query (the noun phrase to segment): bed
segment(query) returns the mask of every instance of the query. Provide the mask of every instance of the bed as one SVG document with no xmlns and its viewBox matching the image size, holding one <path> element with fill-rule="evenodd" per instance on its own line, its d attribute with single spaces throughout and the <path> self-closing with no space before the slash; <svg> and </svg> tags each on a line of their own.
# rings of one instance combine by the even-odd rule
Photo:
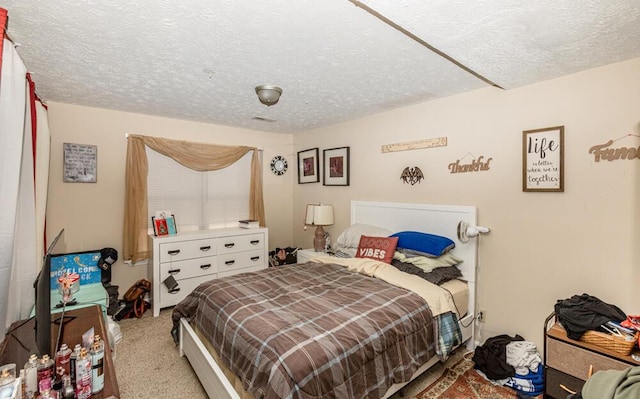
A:
<svg viewBox="0 0 640 399">
<path fill-rule="evenodd" d="M 474 325 L 477 239 L 462 243 L 456 235 L 460 221 L 476 226 L 476 208 L 470 206 L 351 201 L 351 224 L 382 226 L 391 231 L 420 231 L 451 238 L 456 244 L 451 253 L 462 261 L 458 266 L 465 284 L 450 288 L 453 293 L 370 259 L 340 259 L 320 256 L 305 265 L 274 268 L 252 274 L 236 276 L 191 294 L 174 309 L 174 321 L 179 328 L 180 354 L 187 357 L 209 396 L 213 398 L 235 399 L 256 397 L 347 397 L 388 398 L 448 354 L 451 348 L 442 348 L 463 343 L 472 348 L 474 340 Z M 320 302 L 306 303 L 316 292 L 299 294 L 297 287 L 312 286 L 317 291 L 329 290 L 332 281 L 340 281 L 340 291 L 332 291 L 331 298 L 318 297 Z M 451 329 L 451 317 L 460 337 L 443 345 L 440 334 L 443 329 Z M 196 309 L 213 297 L 220 303 L 211 305 L 218 313 L 211 315 L 198 314 Z M 315 311 L 312 322 L 302 322 L 295 317 L 307 308 Z M 379 331 L 359 336 L 357 331 L 374 324 L 382 326 Z M 317 332 L 303 336 L 297 325 L 310 324 Z M 248 312 L 248 307 L 266 316 L 260 321 Z M 351 306 L 343 297 L 354 296 L 354 292 L 360 293 Z M 268 291 L 274 291 L 267 306 L 263 295 Z M 288 288 L 277 287 L 278 281 L 285 281 Z M 340 339 L 327 335 L 326 331 L 334 331 Z M 237 321 L 226 317 L 231 313 L 238 315 Z M 279 306 L 287 298 L 287 308 Z M 237 350 L 236 344 L 250 349 Z M 281 331 L 277 338 L 272 331 Z M 364 346 L 370 339 L 373 346 Z M 234 299 L 244 294 L 242 301 Z M 230 363 L 237 367 L 231 372 Z"/>
</svg>

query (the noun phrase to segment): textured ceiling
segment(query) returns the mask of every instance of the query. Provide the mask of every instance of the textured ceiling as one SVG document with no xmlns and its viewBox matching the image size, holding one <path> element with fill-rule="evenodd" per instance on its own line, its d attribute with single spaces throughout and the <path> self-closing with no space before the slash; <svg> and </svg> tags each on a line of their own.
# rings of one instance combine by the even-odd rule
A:
<svg viewBox="0 0 640 399">
<path fill-rule="evenodd" d="M 3 0 L 0 6 L 9 10 L 9 33 L 36 82 L 38 93 L 45 101 L 61 102 L 269 131 L 295 133 L 407 105 L 494 85 L 507 90 L 614 62 L 640 57 L 640 3 L 636 0 L 480 0 L 476 1 L 448 0 L 194 0 L 183 2 L 148 0 L 54 0 Z M 260 84 L 278 85 L 284 90 L 279 104 L 268 107 L 259 102 L 253 89 Z M 276 122 L 257 121 L 255 117 L 270 119 Z"/>
</svg>

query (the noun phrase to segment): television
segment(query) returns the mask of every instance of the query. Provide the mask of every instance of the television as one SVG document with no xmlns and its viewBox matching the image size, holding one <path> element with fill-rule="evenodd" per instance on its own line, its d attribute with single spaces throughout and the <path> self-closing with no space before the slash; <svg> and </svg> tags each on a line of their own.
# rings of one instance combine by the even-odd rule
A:
<svg viewBox="0 0 640 399">
<path fill-rule="evenodd" d="M 52 359 L 56 354 L 52 353 L 51 340 L 51 324 L 52 320 L 51 311 L 51 285 L 50 281 L 51 269 L 51 259 L 53 254 L 60 253 L 64 253 L 64 227 L 54 238 L 44 254 L 41 269 L 34 283 L 35 293 L 35 338 L 38 355 L 41 356 L 47 353 Z"/>
</svg>

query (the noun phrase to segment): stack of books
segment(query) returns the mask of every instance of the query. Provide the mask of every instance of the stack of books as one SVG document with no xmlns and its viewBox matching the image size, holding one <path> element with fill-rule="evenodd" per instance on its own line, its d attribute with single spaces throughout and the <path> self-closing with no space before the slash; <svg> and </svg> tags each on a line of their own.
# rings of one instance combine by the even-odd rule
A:
<svg viewBox="0 0 640 399">
<path fill-rule="evenodd" d="M 258 220 L 240 220 L 239 223 L 239 227 L 244 228 L 250 229 L 253 228 L 259 228 L 259 224 Z"/>
</svg>

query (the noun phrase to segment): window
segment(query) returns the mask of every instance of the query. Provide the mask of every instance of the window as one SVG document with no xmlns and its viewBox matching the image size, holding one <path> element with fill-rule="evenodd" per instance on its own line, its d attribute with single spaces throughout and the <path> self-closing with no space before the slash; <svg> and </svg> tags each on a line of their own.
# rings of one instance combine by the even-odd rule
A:
<svg viewBox="0 0 640 399">
<path fill-rule="evenodd" d="M 149 233 L 153 233 L 151 218 L 156 211 L 169 210 L 175 215 L 178 231 L 183 231 L 224 227 L 236 227 L 238 220 L 249 218 L 249 197 L 252 153 L 249 152 L 231 166 L 215 171 L 199 172 L 183 166 L 172 159 L 157 152 L 145 146 L 148 163 L 147 188 L 148 206 L 148 223 Z"/>
</svg>

